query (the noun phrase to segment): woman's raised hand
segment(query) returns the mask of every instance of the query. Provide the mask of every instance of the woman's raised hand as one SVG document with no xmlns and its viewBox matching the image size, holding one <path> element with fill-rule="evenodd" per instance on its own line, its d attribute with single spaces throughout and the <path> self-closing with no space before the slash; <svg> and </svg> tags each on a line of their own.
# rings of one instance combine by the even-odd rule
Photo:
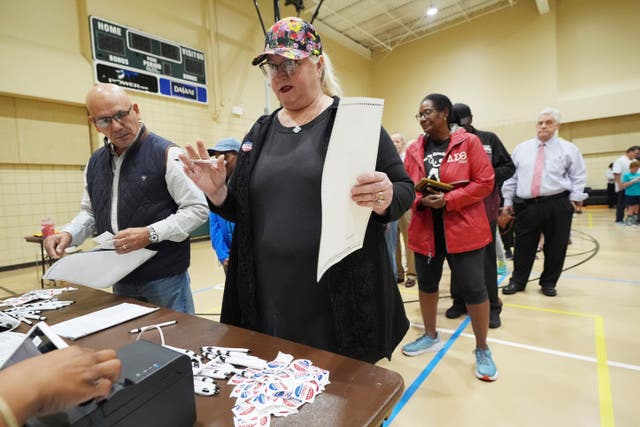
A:
<svg viewBox="0 0 640 427">
<path fill-rule="evenodd" d="M 185 174 L 201 189 L 214 205 L 218 206 L 222 204 L 225 199 L 227 194 L 226 184 L 226 168 L 223 154 L 216 159 L 210 159 L 208 152 L 203 142 L 198 140 L 195 148 L 189 144 L 185 146 L 186 154 L 180 154 L 178 158 L 183 162 Z"/>
</svg>

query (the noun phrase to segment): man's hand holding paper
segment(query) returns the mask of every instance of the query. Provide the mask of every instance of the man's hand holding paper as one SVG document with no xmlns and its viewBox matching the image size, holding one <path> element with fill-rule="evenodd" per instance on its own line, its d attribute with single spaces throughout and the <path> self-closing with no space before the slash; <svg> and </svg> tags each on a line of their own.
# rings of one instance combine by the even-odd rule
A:
<svg viewBox="0 0 640 427">
<path fill-rule="evenodd" d="M 119 231 L 114 237 L 114 247 L 117 253 L 120 254 L 128 253 L 145 247 L 149 245 L 149 230 L 145 227 L 137 227 L 133 228 L 129 228 Z"/>
</svg>

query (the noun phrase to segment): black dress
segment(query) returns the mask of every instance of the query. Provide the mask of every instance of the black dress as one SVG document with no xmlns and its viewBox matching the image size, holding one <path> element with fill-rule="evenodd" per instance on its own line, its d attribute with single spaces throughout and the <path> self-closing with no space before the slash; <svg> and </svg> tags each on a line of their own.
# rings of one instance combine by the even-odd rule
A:
<svg viewBox="0 0 640 427">
<path fill-rule="evenodd" d="M 268 334 L 336 352 L 336 340 L 330 312 L 330 303 L 326 283 L 320 284 L 316 283 L 316 275 L 321 226 L 321 181 L 323 165 L 322 141 L 329 117 L 329 108 L 312 121 L 304 125 L 299 133 L 283 126 L 275 119 L 262 149 L 251 180 L 251 198 L 252 202 L 251 221 L 255 239 L 254 244 L 257 304 L 263 331 Z M 277 216 L 269 207 L 278 206 Z"/>
<path fill-rule="evenodd" d="M 295 135 L 292 128 L 283 128 L 277 120 L 278 111 L 259 118 L 244 139 L 233 174 L 228 185 L 228 194 L 221 206 L 208 205 L 213 211 L 236 223 L 222 305 L 221 322 L 290 339 L 301 343 L 373 363 L 383 357 L 389 358 L 407 330 L 409 325 L 387 252 L 384 234 L 384 224 L 399 218 L 409 207 L 415 196 L 413 185 L 387 132 L 381 128 L 375 169 L 386 173 L 393 184 L 394 195 L 389 208 L 381 215 L 373 213 L 369 219 L 362 249 L 355 251 L 330 268 L 317 284 L 316 277 L 321 218 L 320 195 L 322 169 L 340 99 L 335 97 L 333 105 Z"/>
</svg>

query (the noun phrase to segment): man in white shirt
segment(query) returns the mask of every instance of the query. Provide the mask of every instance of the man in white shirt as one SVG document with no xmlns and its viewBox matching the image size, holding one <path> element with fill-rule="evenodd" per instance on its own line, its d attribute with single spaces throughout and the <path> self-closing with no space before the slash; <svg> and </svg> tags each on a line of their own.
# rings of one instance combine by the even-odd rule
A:
<svg viewBox="0 0 640 427">
<path fill-rule="evenodd" d="M 625 199 L 625 191 L 622 187 L 621 179 L 624 174 L 629 172 L 629 165 L 632 160 L 635 160 L 640 152 L 640 146 L 632 146 L 627 149 L 626 153 L 618 158 L 613 164 L 612 170 L 614 178 L 616 195 L 617 196 L 616 213 L 616 223 L 622 225 L 624 224 Z"/>
<path fill-rule="evenodd" d="M 556 285 L 562 271 L 569 239 L 573 213 L 587 196 L 584 192 L 586 181 L 586 169 L 584 160 L 577 146 L 556 136 L 556 132 L 560 125 L 560 114 L 557 109 L 547 108 L 540 112 L 536 123 L 537 137 L 520 143 L 512 152 L 512 158 L 516 168 L 515 174 L 504 182 L 502 189 L 506 214 L 517 216 L 514 227 L 515 237 L 514 270 L 509 283 L 503 290 L 503 294 L 509 295 L 525 290 L 536 255 L 537 244 L 542 233 L 545 237 L 544 256 L 544 266 L 539 281 L 543 295 L 552 297 L 557 294 Z"/>
<path fill-rule="evenodd" d="M 85 169 L 85 187 L 81 203 L 81 210 L 60 232 L 45 239 L 44 246 L 50 257 L 59 258 L 70 244 L 78 245 L 91 235 L 108 231 L 114 234 L 114 245 L 117 253 L 123 254 L 146 247 L 158 253 L 113 286 L 114 294 L 139 299 L 150 303 L 191 314 L 195 312 L 187 269 L 190 263 L 190 232 L 205 222 L 208 215 L 208 208 L 204 195 L 184 173 L 182 164 L 178 158 L 181 148 L 169 141 L 147 130 L 142 121 L 138 105 L 133 103 L 123 88 L 112 84 L 98 84 L 87 93 L 86 100 L 88 118 L 98 131 L 105 135 L 104 146 L 94 152 Z"/>
</svg>

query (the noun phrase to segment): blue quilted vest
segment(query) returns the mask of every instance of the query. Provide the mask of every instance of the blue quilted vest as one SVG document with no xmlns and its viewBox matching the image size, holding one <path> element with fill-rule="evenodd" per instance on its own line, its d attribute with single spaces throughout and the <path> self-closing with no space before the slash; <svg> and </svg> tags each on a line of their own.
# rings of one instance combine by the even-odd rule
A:
<svg viewBox="0 0 640 427">
<path fill-rule="evenodd" d="M 120 172 L 118 194 L 118 226 L 120 230 L 133 227 L 145 227 L 176 212 L 178 207 L 167 189 L 165 177 L 168 148 L 175 144 L 153 133 L 146 132 L 128 148 Z M 111 153 L 107 147 L 102 147 L 93 154 L 88 164 L 87 177 L 87 187 L 95 217 L 98 235 L 108 230 L 113 233 L 110 219 L 113 176 L 111 165 Z M 180 242 L 165 241 L 147 246 L 148 249 L 157 251 L 156 255 L 125 277 L 122 282 L 139 282 L 144 283 L 185 272 L 190 264 L 190 238 Z"/>
</svg>

